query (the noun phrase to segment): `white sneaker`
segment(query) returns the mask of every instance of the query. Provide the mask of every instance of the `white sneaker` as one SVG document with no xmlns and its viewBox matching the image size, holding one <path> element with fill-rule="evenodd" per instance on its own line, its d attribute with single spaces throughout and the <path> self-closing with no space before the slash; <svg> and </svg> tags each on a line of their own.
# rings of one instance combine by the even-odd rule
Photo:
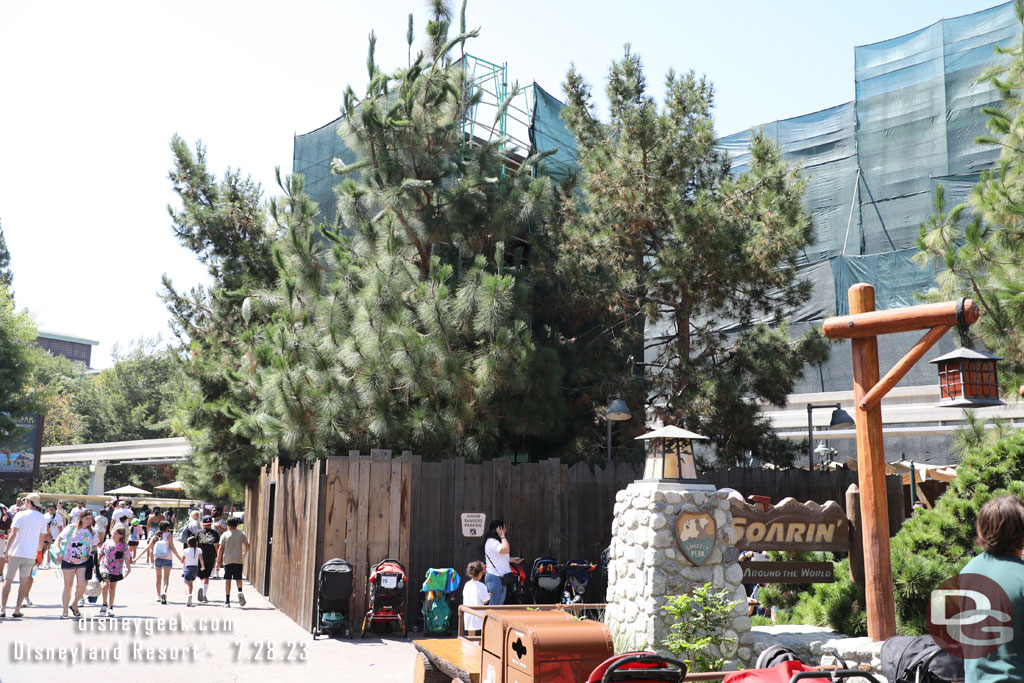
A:
<svg viewBox="0 0 1024 683">
<path fill-rule="evenodd" d="M 238 596 L 238 600 L 239 606 L 240 606 L 244 607 L 246 603 L 246 600 L 244 596 L 241 592 L 239 592 L 237 598 Z"/>
<path fill-rule="evenodd" d="M 105 616 L 107 613 L 107 607 L 106 605 L 102 605 L 100 609 L 99 614 L 101 616 Z"/>
<path fill-rule="evenodd" d="M 198 596 L 197 598 L 199 602 L 204 602 L 206 601 L 205 596 L 205 592 L 203 587 L 198 588 Z"/>
<path fill-rule="evenodd" d="M 112 605 L 108 610 L 107 612 L 107 616 L 111 618 L 115 617 Z"/>
<path fill-rule="evenodd" d="M 190 594 L 189 596 L 188 594 L 186 606 L 191 607 L 193 603 L 193 596 Z"/>
</svg>

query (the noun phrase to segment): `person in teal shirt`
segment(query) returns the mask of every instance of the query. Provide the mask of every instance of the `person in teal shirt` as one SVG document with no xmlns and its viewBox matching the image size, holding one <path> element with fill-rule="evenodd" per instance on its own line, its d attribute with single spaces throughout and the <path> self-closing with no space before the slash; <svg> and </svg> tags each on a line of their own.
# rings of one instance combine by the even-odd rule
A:
<svg viewBox="0 0 1024 683">
<path fill-rule="evenodd" d="M 984 550 L 966 565 L 960 573 L 960 587 L 972 587 L 971 579 L 964 580 L 964 574 L 977 574 L 992 580 L 1005 591 L 1012 619 L 1009 623 L 996 624 L 996 620 L 989 618 L 994 627 L 1012 627 L 1013 638 L 987 655 L 971 657 L 969 652 L 965 652 L 965 683 L 1024 683 L 1024 561 L 1021 557 L 1024 546 L 1024 503 L 1015 496 L 1003 496 L 989 501 L 979 511 L 976 527 L 978 537 L 976 542 Z M 990 596 L 994 609 L 999 608 L 995 596 Z M 974 585 L 981 585 L 975 580 Z"/>
</svg>

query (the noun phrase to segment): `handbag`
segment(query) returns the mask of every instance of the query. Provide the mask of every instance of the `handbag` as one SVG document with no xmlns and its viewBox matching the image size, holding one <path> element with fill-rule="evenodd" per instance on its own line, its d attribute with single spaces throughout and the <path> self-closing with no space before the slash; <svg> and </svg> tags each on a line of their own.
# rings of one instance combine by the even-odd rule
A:
<svg viewBox="0 0 1024 683">
<path fill-rule="evenodd" d="M 510 572 L 505 574 L 500 575 L 502 585 L 507 587 L 518 583 L 518 577 L 515 572 Z M 492 568 L 497 569 L 493 562 L 485 553 L 485 558 Z"/>
</svg>

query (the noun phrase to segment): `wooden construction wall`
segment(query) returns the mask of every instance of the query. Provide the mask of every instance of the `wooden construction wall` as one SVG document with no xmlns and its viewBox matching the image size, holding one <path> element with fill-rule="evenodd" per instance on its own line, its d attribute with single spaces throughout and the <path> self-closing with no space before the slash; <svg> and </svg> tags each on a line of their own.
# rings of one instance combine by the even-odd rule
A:
<svg viewBox="0 0 1024 683">
<path fill-rule="evenodd" d="M 334 456 L 312 466 L 303 464 L 278 472 L 276 467 L 266 468 L 246 492 L 246 529 L 253 547 L 246 565 L 247 577 L 259 591 L 264 589 L 269 486 L 276 482 L 274 522 L 269 595 L 272 602 L 307 630 L 313 627 L 316 578 L 320 564 L 337 556 L 354 564 L 354 589 L 352 613 L 357 626 L 366 608 L 366 580 L 372 565 L 386 558 L 399 559 L 408 570 L 409 588 L 407 604 L 410 623 L 415 619 L 420 602 L 419 589 L 428 568 L 454 567 L 462 576 L 469 561 L 483 560 L 482 539 L 461 536 L 461 512 L 484 512 L 488 520 L 505 520 L 513 555 L 525 557 L 527 571 L 534 558 L 548 554 L 563 562 L 578 559 L 598 562 L 602 550 L 610 543 L 615 494 L 641 475 L 638 467 L 626 464 L 592 468 L 581 463 L 568 467 L 557 460 L 513 465 L 506 459 L 470 465 L 461 458 L 430 464 L 407 452 L 395 459 L 388 450 L 375 450 L 369 455 Z"/>
</svg>

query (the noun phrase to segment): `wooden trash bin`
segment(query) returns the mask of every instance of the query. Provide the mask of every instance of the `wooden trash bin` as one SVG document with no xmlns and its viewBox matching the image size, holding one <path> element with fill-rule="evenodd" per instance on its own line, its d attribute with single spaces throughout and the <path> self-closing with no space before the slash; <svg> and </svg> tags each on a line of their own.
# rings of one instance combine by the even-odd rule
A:
<svg viewBox="0 0 1024 683">
<path fill-rule="evenodd" d="M 510 625 L 506 634 L 504 683 L 557 683 L 586 681 L 593 670 L 614 654 L 613 640 L 609 628 L 600 622 L 584 620 L 565 623 L 548 623 L 532 625 L 517 623 Z"/>
<path fill-rule="evenodd" d="M 572 614 L 559 610 L 520 610 L 488 610 L 485 615 L 481 636 L 481 645 L 482 653 L 480 673 L 482 682 L 491 683 L 503 683 L 505 679 L 505 642 L 507 631 L 512 624 L 519 624 L 523 626 L 556 623 L 567 624 L 573 621 Z"/>
</svg>

